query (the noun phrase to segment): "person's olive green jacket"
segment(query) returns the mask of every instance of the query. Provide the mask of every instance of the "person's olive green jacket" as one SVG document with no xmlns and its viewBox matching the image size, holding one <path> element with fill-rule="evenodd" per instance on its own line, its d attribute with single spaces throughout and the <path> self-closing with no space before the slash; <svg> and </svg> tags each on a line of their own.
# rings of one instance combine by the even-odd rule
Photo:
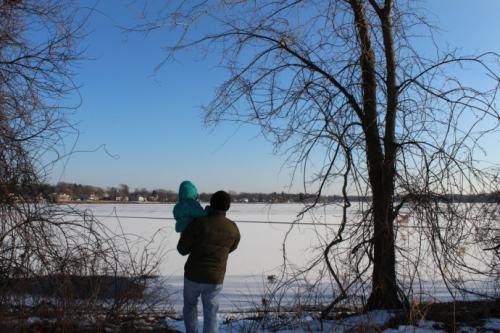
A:
<svg viewBox="0 0 500 333">
<path fill-rule="evenodd" d="M 210 210 L 209 216 L 194 219 L 181 234 L 177 247 L 178 252 L 182 255 L 190 254 L 185 265 L 185 272 L 184 276 L 189 280 L 200 283 L 222 284 L 225 276 L 228 254 L 236 249 L 240 240 L 240 233 L 235 223 L 226 217 L 224 211 Z"/>
</svg>

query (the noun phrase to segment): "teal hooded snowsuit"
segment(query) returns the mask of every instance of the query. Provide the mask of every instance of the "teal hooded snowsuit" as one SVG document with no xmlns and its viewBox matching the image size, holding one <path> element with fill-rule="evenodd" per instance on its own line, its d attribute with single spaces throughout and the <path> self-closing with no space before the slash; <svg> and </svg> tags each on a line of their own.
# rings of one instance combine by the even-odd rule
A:
<svg viewBox="0 0 500 333">
<path fill-rule="evenodd" d="M 192 182 L 188 181 L 184 181 L 180 184 L 179 191 L 179 199 L 178 203 L 174 206 L 173 213 L 174 217 L 176 221 L 175 228 L 176 232 L 183 232 L 188 225 L 188 224 L 192 222 L 194 218 L 208 216 L 207 212 L 202 208 L 200 204 L 197 200 L 198 196 L 198 192 L 196 188 Z"/>
</svg>

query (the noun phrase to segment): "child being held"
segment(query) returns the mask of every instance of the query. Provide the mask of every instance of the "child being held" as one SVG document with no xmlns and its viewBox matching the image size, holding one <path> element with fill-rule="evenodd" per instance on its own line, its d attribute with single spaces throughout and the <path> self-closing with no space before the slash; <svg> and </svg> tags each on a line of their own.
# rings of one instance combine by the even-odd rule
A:
<svg viewBox="0 0 500 333">
<path fill-rule="evenodd" d="M 194 218 L 206 216 L 208 215 L 207 211 L 203 209 L 198 201 L 198 193 L 197 189 L 193 183 L 189 181 L 184 181 L 180 184 L 179 191 L 179 200 L 174 207 L 173 212 L 174 217 L 176 221 L 175 227 L 175 231 L 180 233 L 184 231 L 188 225 L 192 222 Z"/>
</svg>

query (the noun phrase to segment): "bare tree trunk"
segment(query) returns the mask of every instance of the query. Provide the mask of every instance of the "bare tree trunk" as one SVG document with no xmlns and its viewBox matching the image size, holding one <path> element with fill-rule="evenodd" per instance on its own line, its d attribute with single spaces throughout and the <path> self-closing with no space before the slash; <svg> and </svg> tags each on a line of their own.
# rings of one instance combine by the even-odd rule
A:
<svg viewBox="0 0 500 333">
<path fill-rule="evenodd" d="M 403 305 L 398 296 L 398 289 L 396 281 L 395 264 L 395 247 L 393 227 L 393 219 L 390 213 L 391 209 L 390 198 L 384 190 L 379 197 L 376 193 L 374 197 L 374 236 L 373 240 L 374 246 L 373 269 L 372 280 L 372 291 L 367 304 L 367 309 L 384 308 L 388 309 L 401 308 Z"/>
<path fill-rule="evenodd" d="M 370 33 L 363 4 L 360 0 L 351 0 L 350 3 L 353 10 L 359 41 L 361 47 L 360 64 L 362 71 L 363 103 L 363 115 L 362 122 L 366 143 L 366 152 L 370 184 L 373 196 L 374 235 L 373 240 L 374 249 L 372 291 L 367 305 L 368 309 L 377 308 L 401 308 L 402 304 L 398 298 L 395 269 L 395 250 L 392 209 L 392 198 L 394 190 L 394 159 L 393 140 L 394 132 L 393 119 L 389 127 L 390 133 L 386 133 L 385 142 L 385 148 L 390 147 L 390 161 L 387 161 L 387 150 L 385 157 L 380 138 L 377 119 L 378 114 L 376 96 L 377 86 L 375 65 L 376 61 L 370 38 Z M 394 119 L 396 102 L 388 103 L 387 117 Z M 390 88 L 395 89 L 394 82 L 394 71 L 392 71 L 387 84 L 393 84 Z M 392 61 L 387 61 L 387 67 L 394 69 Z M 392 53 L 391 49 L 387 50 L 387 44 L 385 50 Z M 392 98 L 396 98 L 394 90 Z M 385 13 L 379 12 L 379 16 Z"/>
</svg>

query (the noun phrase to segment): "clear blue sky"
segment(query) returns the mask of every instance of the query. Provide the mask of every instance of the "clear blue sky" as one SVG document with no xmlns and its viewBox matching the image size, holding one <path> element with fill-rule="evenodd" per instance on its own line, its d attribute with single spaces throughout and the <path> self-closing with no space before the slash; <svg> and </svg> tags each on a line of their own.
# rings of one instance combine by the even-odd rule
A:
<svg viewBox="0 0 500 333">
<path fill-rule="evenodd" d="M 204 128 L 201 106 L 209 101 L 216 86 L 224 77 L 210 59 L 198 61 L 194 55 L 176 63 L 168 63 L 158 72 L 154 73 L 154 68 L 163 58 L 162 46 L 169 44 L 168 32 L 156 33 L 146 38 L 139 35 L 126 35 L 114 25 L 132 26 L 134 18 L 124 1 L 107 0 L 97 3 L 97 9 L 107 15 L 96 14 L 90 19 L 88 36 L 85 40 L 87 60 L 79 65 L 76 82 L 82 85 L 80 92 L 84 103 L 71 119 L 76 122 L 81 133 L 75 150 L 92 150 L 103 144 L 118 158 L 109 157 L 102 149 L 91 153 L 79 153 L 72 156 L 63 172 L 61 165 L 54 170 L 51 178 L 52 182 L 64 181 L 105 186 L 114 186 L 126 182 L 132 189 L 138 187 L 176 189 L 181 180 L 190 179 L 203 191 L 210 192 L 218 189 L 268 192 L 285 190 L 290 181 L 290 169 L 282 168 L 285 157 L 273 155 L 272 146 L 260 136 L 258 128 L 224 124 L 214 129 Z M 433 20 L 442 30 L 438 39 L 460 48 L 467 54 L 489 50 L 500 52 L 500 0 L 428 0 L 421 3 L 435 15 Z M 496 146 L 500 143 L 499 138 L 493 138 L 487 145 Z M 498 154 L 490 159 L 499 161 Z M 81 0 L 87 5 L 95 2 Z"/>
</svg>

